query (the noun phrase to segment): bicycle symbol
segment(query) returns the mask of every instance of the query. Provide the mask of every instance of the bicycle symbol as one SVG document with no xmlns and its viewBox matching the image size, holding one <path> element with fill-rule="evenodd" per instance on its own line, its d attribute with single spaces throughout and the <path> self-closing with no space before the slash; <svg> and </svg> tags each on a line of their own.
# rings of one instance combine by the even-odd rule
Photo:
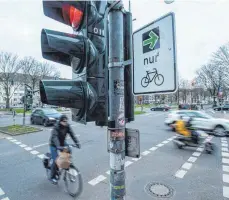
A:
<svg viewBox="0 0 229 200">
<path fill-rule="evenodd" d="M 146 76 L 142 78 L 141 83 L 142 87 L 147 87 L 149 84 L 150 83 L 154 80 L 155 85 L 159 86 L 163 84 L 164 80 L 164 76 L 162 74 L 158 74 L 157 70 L 155 67 L 152 72 L 148 71 L 146 71 Z M 154 73 L 154 75 L 152 79 L 150 78 L 150 74 L 151 74 Z"/>
</svg>

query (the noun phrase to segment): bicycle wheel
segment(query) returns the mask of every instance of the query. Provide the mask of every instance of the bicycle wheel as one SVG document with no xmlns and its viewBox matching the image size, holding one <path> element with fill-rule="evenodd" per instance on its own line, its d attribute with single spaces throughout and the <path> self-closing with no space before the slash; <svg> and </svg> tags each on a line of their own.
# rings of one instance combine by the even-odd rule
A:
<svg viewBox="0 0 229 200">
<path fill-rule="evenodd" d="M 147 77 L 143 77 L 141 81 L 142 88 L 143 87 L 147 87 L 149 84 L 149 79 Z"/>
<path fill-rule="evenodd" d="M 70 169 L 65 170 L 65 174 L 64 179 L 66 189 L 70 196 L 71 195 L 73 197 L 78 197 L 81 193 L 83 189 L 83 183 L 82 176 L 80 172 L 75 166 L 71 164 L 69 168 Z"/>
<path fill-rule="evenodd" d="M 158 73 L 155 77 L 154 81 L 157 86 L 159 86 L 163 84 L 164 80 L 164 79 L 163 75 L 159 74 Z"/>
</svg>

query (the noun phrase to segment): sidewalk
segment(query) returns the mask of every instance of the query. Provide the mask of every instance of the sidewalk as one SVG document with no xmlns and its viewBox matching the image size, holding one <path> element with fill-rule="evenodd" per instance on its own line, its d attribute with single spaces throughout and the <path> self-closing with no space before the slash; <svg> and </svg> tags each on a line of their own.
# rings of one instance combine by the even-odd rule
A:
<svg viewBox="0 0 229 200">
<path fill-rule="evenodd" d="M 0 139 L 3 139 L 7 137 L 7 135 L 0 132 Z"/>
</svg>

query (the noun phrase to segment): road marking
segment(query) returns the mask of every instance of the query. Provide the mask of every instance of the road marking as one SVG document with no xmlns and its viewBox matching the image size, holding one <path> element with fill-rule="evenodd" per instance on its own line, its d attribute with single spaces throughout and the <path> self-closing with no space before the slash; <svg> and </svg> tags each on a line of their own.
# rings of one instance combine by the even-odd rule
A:
<svg viewBox="0 0 229 200">
<path fill-rule="evenodd" d="M 227 174 L 223 174 L 223 182 L 229 183 L 229 175 Z"/>
<path fill-rule="evenodd" d="M 94 186 L 100 182 L 106 179 L 106 177 L 102 175 L 99 175 L 99 176 L 92 180 L 88 182 L 90 185 Z"/>
<path fill-rule="evenodd" d="M 225 165 L 222 165 L 222 168 L 224 172 L 229 172 L 229 166 Z"/>
<path fill-rule="evenodd" d="M 194 157 L 191 156 L 188 160 L 188 162 L 194 162 L 198 159 L 195 157 Z"/>
<path fill-rule="evenodd" d="M 199 152 L 194 152 L 192 155 L 197 157 L 201 155 L 201 153 Z"/>
<path fill-rule="evenodd" d="M 192 163 L 189 163 L 187 162 L 183 164 L 182 167 L 183 168 L 188 170 L 192 167 Z"/>
<path fill-rule="evenodd" d="M 21 147 L 23 148 L 28 146 L 24 144 L 20 144 L 22 145 L 18 145 Z"/>
<path fill-rule="evenodd" d="M 229 198 L 229 187 L 223 186 L 223 196 L 227 198 Z"/>
<path fill-rule="evenodd" d="M 142 155 L 145 156 L 149 154 L 151 152 L 149 151 L 145 150 L 147 151 L 142 152 Z"/>
<path fill-rule="evenodd" d="M 229 164 L 229 159 L 227 158 L 222 158 L 222 163 L 227 164 Z"/>
<path fill-rule="evenodd" d="M 166 144 L 170 142 L 171 141 L 166 140 L 161 143 Z"/>
<path fill-rule="evenodd" d="M 201 152 L 205 149 L 203 148 L 197 148 L 196 151 L 199 151 Z"/>
<path fill-rule="evenodd" d="M 20 142 L 15 142 L 15 144 L 19 145 L 20 144 L 22 143 Z"/>
<path fill-rule="evenodd" d="M 165 145 L 161 143 L 155 146 L 160 147 L 164 146 Z"/>
<path fill-rule="evenodd" d="M 0 196 L 4 195 L 5 193 L 0 187 Z"/>
<path fill-rule="evenodd" d="M 170 141 L 171 141 L 174 139 L 172 138 L 167 139 Z"/>
<path fill-rule="evenodd" d="M 41 159 L 42 159 L 46 156 L 43 154 L 38 155 L 36 156 L 39 157 Z"/>
<path fill-rule="evenodd" d="M 184 168 L 178 170 L 175 175 L 175 176 L 179 178 L 183 178 L 184 176 L 187 172 L 187 171 L 186 170 L 188 170 L 190 170 L 193 164 L 194 163 L 185 162 L 182 166 L 181 168 Z M 201 152 L 194 152 L 192 155 L 188 160 L 189 161 L 194 162 L 196 161 L 198 156 L 200 156 L 202 152 L 202 150 L 204 148 L 200 148 L 200 147 L 195 150 L 197 150 L 201 151 Z M 209 141 L 213 138 L 211 137 L 207 137 L 204 142 Z M 195 156 L 197 157 L 192 157 Z M 182 170 L 185 169 L 185 170 Z"/>
<path fill-rule="evenodd" d="M 221 150 L 227 152 L 228 152 L 228 148 L 224 147 L 223 146 Z"/>
<path fill-rule="evenodd" d="M 48 145 L 50 143 L 45 143 L 38 145 L 32 147 L 34 148 L 38 148 L 39 147 Z"/>
<path fill-rule="evenodd" d="M 223 148 L 224 147 L 228 147 L 228 144 L 222 143 Z"/>
<path fill-rule="evenodd" d="M 34 150 L 34 151 L 29 152 L 34 155 L 39 154 L 39 152 Z"/>
<path fill-rule="evenodd" d="M 158 147 L 153 147 L 148 150 L 154 151 L 158 149 Z"/>
<path fill-rule="evenodd" d="M 220 142 L 223 142 L 221 143 L 228 144 L 227 141 L 224 140 Z"/>
<path fill-rule="evenodd" d="M 18 141 L 14 139 L 12 140 L 11 141 L 11 142 L 15 142 Z"/>
<path fill-rule="evenodd" d="M 137 161 L 141 159 L 143 157 L 138 157 L 140 158 L 132 158 L 133 161 Z"/>
<path fill-rule="evenodd" d="M 33 149 L 30 147 L 25 147 L 24 149 L 27 151 L 31 151 Z"/>
<path fill-rule="evenodd" d="M 106 173 L 106 174 L 110 175 L 110 171 L 109 169 Z"/>
<path fill-rule="evenodd" d="M 130 165 L 134 163 L 130 161 L 126 161 L 125 163 L 125 167 L 128 167 Z"/>
<path fill-rule="evenodd" d="M 12 137 L 7 137 L 6 139 L 10 140 L 14 139 Z"/>
<path fill-rule="evenodd" d="M 11 200 L 7 197 L 4 198 L 0 200 Z"/>
<path fill-rule="evenodd" d="M 177 178 L 183 178 L 184 176 L 187 172 L 188 171 L 182 170 L 178 170 L 175 175 Z"/>
<path fill-rule="evenodd" d="M 229 157 L 229 153 L 225 152 L 222 152 L 222 157 Z"/>
</svg>

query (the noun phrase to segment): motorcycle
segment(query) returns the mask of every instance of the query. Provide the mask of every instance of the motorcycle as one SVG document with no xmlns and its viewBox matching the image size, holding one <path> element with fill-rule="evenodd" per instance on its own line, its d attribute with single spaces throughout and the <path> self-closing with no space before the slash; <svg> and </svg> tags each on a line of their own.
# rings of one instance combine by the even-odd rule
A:
<svg viewBox="0 0 229 200">
<path fill-rule="evenodd" d="M 180 149 L 181 149 L 186 146 L 191 147 L 200 147 L 200 145 L 204 142 L 204 146 L 204 149 L 206 153 L 211 154 L 214 150 L 213 143 L 209 141 L 206 141 L 205 143 L 204 141 L 208 136 L 209 135 L 204 132 L 205 131 L 195 130 L 196 136 L 195 140 L 194 137 L 187 137 L 180 135 L 176 138 L 173 141 L 176 146 Z"/>
</svg>

